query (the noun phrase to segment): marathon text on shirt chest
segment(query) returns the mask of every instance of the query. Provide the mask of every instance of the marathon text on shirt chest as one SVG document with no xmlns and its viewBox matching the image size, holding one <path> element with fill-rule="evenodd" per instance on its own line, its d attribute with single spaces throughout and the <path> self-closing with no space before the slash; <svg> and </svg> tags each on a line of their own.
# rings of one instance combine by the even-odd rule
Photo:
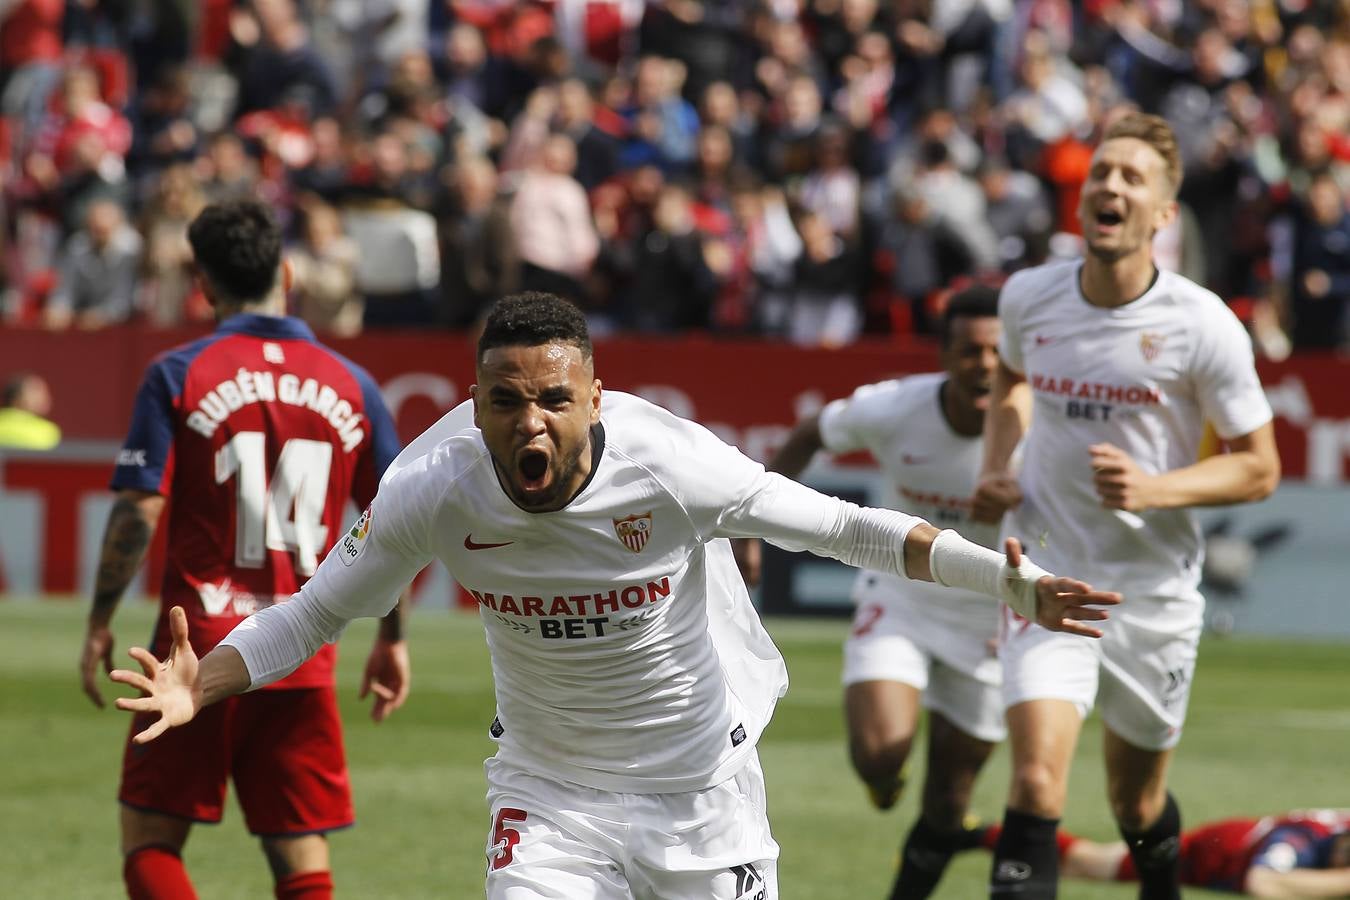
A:
<svg viewBox="0 0 1350 900">
<path fill-rule="evenodd" d="M 1028 374 L 1028 380 L 1033 390 L 1043 395 L 1066 398 L 1064 413 L 1067 418 L 1107 422 L 1117 406 L 1145 407 L 1158 406 L 1163 402 L 1160 388 L 1141 384 L 1123 385 L 1091 380 L 1078 380 L 1069 377 L 1036 372 Z"/>
<path fill-rule="evenodd" d="M 222 381 L 204 394 L 186 420 L 187 427 L 206 437 L 212 436 L 219 425 L 231 414 L 247 406 L 262 402 L 280 402 L 288 405 L 307 408 L 324 418 L 337 432 L 343 443 L 344 451 L 350 453 L 360 446 L 365 437 L 365 431 L 361 426 L 365 416 L 356 412 L 352 403 L 342 397 L 336 389 L 313 378 L 302 379 L 291 372 L 275 377 L 272 372 L 254 371 L 241 367 L 233 377 Z"/>
<path fill-rule="evenodd" d="M 584 593 L 554 594 L 550 596 L 488 592 L 468 588 L 470 595 L 483 607 L 497 613 L 524 619 L 535 619 L 541 639 L 572 639 L 603 636 L 610 630 L 629 630 L 636 622 L 631 614 L 670 598 L 671 588 L 669 575 L 658 580 L 625 585 L 620 587 Z M 516 629 L 531 634 L 534 629 L 525 622 Z"/>
</svg>

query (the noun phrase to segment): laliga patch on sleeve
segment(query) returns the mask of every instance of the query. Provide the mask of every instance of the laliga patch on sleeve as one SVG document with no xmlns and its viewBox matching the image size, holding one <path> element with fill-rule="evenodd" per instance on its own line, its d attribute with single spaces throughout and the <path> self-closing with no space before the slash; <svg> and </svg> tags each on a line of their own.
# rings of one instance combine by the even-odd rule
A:
<svg viewBox="0 0 1350 900">
<path fill-rule="evenodd" d="M 339 546 L 339 557 L 345 566 L 351 566 L 359 558 L 367 543 L 372 525 L 372 507 L 368 506 L 358 520 L 344 536 Z"/>
</svg>

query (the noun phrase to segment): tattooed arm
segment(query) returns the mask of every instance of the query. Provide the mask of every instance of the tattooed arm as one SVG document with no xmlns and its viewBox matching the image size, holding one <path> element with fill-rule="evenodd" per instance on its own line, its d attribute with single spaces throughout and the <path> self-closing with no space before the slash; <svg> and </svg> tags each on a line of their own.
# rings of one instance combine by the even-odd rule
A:
<svg viewBox="0 0 1350 900">
<path fill-rule="evenodd" d="M 98 670 L 101 664 L 105 671 L 112 671 L 111 657 L 114 641 L 110 626 L 112 617 L 122 596 L 138 569 L 148 548 L 165 501 L 161 494 L 135 490 L 121 490 L 117 494 L 104 534 L 87 632 L 80 660 L 80 670 L 83 690 L 95 705 L 102 709 L 104 702 L 99 685 Z"/>
</svg>

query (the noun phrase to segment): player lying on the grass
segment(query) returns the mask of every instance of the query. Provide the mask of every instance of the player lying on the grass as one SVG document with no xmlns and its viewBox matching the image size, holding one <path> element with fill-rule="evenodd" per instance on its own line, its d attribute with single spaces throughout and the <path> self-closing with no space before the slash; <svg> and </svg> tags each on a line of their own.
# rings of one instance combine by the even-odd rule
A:
<svg viewBox="0 0 1350 900">
<path fill-rule="evenodd" d="M 1001 668 L 991 646 L 998 636 L 999 606 L 984 594 L 952 591 L 873 571 L 860 571 L 853 585 L 854 623 L 844 649 L 844 701 L 852 763 L 879 809 L 890 809 L 900 796 L 904 771 L 919 724 L 920 704 L 928 709 L 928 759 L 920 817 L 907 836 L 891 899 L 922 900 L 934 891 L 952 855 L 975 844 L 981 832 L 965 823 L 974 782 L 994 747 L 1005 736 L 1000 689 Z M 952 296 L 941 320 L 942 370 L 863 386 L 800 422 L 766 468 L 796 479 L 821 449 L 837 454 L 866 449 L 875 458 L 888 483 L 891 500 L 986 547 L 998 546 L 998 527 L 971 521 L 970 504 L 982 460 L 982 431 L 992 376 L 998 361 L 997 289 L 976 285 Z M 745 550 L 746 559 L 758 552 L 758 541 Z"/>
<path fill-rule="evenodd" d="M 1265 898 L 1350 898 L 1350 810 L 1302 810 L 1260 818 L 1239 818 L 1207 823 L 1182 833 L 1179 850 L 1180 881 L 1188 886 Z M 1060 830 L 1057 836 L 1063 876 L 1092 881 L 1137 882 L 1137 870 L 1124 842 L 1097 843 Z M 987 832 L 983 846 L 991 850 L 998 840 L 1000 828 L 994 825 Z"/>
<path fill-rule="evenodd" d="M 498 715 L 489 729 L 499 748 L 487 765 L 489 809 L 487 896 L 651 897 L 720 900 L 776 897 L 776 844 L 770 835 L 756 744 L 787 681 L 783 660 L 757 618 L 726 538 L 754 536 L 898 575 L 986 592 L 1053 629 L 1091 636 L 1119 597 L 1037 569 L 1010 540 L 1003 555 L 897 511 L 859 508 L 766 471 L 703 427 L 628 394 L 600 391 L 584 317 L 574 306 L 550 294 L 508 296 L 490 311 L 479 341 L 473 400 L 453 410 L 395 459 L 372 504 L 297 595 L 246 620 L 199 662 L 192 650 L 182 612 L 174 614 L 174 647 L 162 666 L 143 648 L 131 651 L 145 672 L 114 671 L 113 678 L 144 691 L 144 699 L 119 699 L 118 707 L 161 716 L 136 739 L 147 743 L 214 702 L 282 677 L 357 618 L 387 612 L 402 586 L 434 558 L 477 598 L 493 667 Z"/>
</svg>

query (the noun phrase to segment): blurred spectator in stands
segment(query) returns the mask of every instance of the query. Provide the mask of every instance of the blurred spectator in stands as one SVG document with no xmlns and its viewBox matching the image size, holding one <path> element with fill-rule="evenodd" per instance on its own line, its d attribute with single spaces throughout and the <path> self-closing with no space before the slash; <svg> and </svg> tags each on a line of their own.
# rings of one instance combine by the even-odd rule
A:
<svg viewBox="0 0 1350 900">
<path fill-rule="evenodd" d="M 653 211 L 651 228 L 627 246 L 628 290 L 621 308 L 625 311 L 625 325 L 637 332 L 671 333 L 707 328 L 718 286 L 718 277 L 709 266 L 704 247 L 706 239 L 695 227 L 689 192 L 682 187 L 669 184 L 662 188 Z"/>
<path fill-rule="evenodd" d="M 1007 136 L 1009 157 L 1023 167 L 1034 166 L 1043 148 L 1073 134 L 1080 134 L 1088 125 L 1088 102 L 1079 83 L 1081 75 L 1065 57 L 1055 55 L 1045 34 L 1032 30 L 1024 40 L 1020 70 L 1020 85 L 1002 105 L 1002 116 Z"/>
<path fill-rule="evenodd" d="M 741 243 L 750 282 L 746 289 L 746 318 L 753 329 L 779 335 L 785 332 L 792 300 L 792 289 L 796 262 L 802 251 L 802 241 L 791 219 L 786 200 L 781 190 L 775 187 L 762 187 L 754 175 L 745 173 L 733 183 L 731 197 L 733 217 L 733 237 Z"/>
<path fill-rule="evenodd" d="M 538 160 L 519 175 L 510 214 L 511 227 L 522 263 L 522 289 L 548 291 L 578 301 L 583 300 L 583 281 L 599 250 L 599 241 L 592 218 L 586 192 L 573 176 L 576 165 L 576 151 L 572 139 L 555 133 L 545 142 Z"/>
<path fill-rule="evenodd" d="M 437 319 L 440 264 L 436 221 L 429 211 L 434 206 L 435 192 L 434 172 L 413 170 L 413 156 L 403 138 L 391 131 L 378 134 L 368 148 L 368 158 L 356 162 L 349 168 L 350 180 L 342 194 L 344 228 L 361 249 L 356 282 L 365 299 L 364 327 L 411 327 L 433 324 Z"/>
<path fill-rule="evenodd" d="M 77 160 L 78 147 L 89 135 L 98 138 L 102 154 L 92 163 L 108 179 L 120 178 L 124 165 L 124 159 L 131 145 L 131 126 L 127 120 L 101 99 L 99 77 L 92 68 L 76 66 L 66 70 L 61 83 L 59 106 L 44 117 L 33 137 L 31 154 L 49 157 L 58 175 L 67 176 L 75 168 L 92 160 Z"/>
<path fill-rule="evenodd" d="M 725 212 L 730 211 L 730 181 L 734 159 L 734 151 L 731 137 L 727 130 L 720 126 L 705 126 L 698 135 L 696 161 L 693 174 L 694 195 L 698 202 Z"/>
<path fill-rule="evenodd" d="M 928 297 L 959 276 L 968 275 L 975 269 L 975 252 L 962 233 L 953 228 L 947 220 L 933 212 L 924 193 L 913 187 L 897 191 L 894 197 L 894 215 L 884 223 L 877 241 L 882 273 L 888 277 L 892 302 L 907 304 L 914 331 L 921 334 L 936 334 L 936 323 L 929 318 Z"/>
<path fill-rule="evenodd" d="M 49 98 L 60 82 L 63 49 L 62 26 L 65 0 L 9 0 L 0 5 L 0 115 L 13 118 L 23 131 L 33 128 L 45 113 Z"/>
<path fill-rule="evenodd" d="M 765 10 L 765 14 L 753 32 L 759 41 L 760 55 L 754 66 L 753 73 L 758 89 L 772 101 L 783 99 L 795 77 L 802 76 L 809 78 L 820 92 L 829 82 L 829 75 L 820 59 L 813 54 L 808 35 L 802 22 L 794 14 L 782 15 L 780 11 Z"/>
<path fill-rule="evenodd" d="M 795 75 L 788 79 L 783 93 L 781 106 L 782 118 L 766 141 L 764 149 L 766 173 L 772 180 L 780 182 L 788 177 L 803 175 L 809 170 L 814 157 L 816 136 L 823 124 L 821 92 L 814 79 L 806 75 Z"/>
<path fill-rule="evenodd" d="M 862 330 L 859 254 L 856 247 L 840 238 L 823 216 L 804 211 L 796 219 L 804 251 L 796 260 L 792 302 L 787 323 L 787 338 L 795 344 L 831 347 L 838 347 L 853 342 Z"/>
<path fill-rule="evenodd" d="M 242 140 L 234 132 L 226 131 L 215 135 L 208 141 L 205 154 L 196 159 L 194 167 L 201 190 L 209 203 L 252 197 L 257 192 L 258 174 L 256 163 L 249 155 Z"/>
<path fill-rule="evenodd" d="M 658 4 L 649 4 L 642 25 L 640 42 L 644 52 L 653 53 L 680 61 L 690 75 L 685 95 L 699 98 L 711 82 L 729 79 L 737 74 L 737 67 L 741 59 L 742 28 L 748 5 L 741 0 L 664 0 Z"/>
<path fill-rule="evenodd" d="M 854 160 L 863 175 L 870 177 L 885 170 L 891 150 L 900 139 L 901 131 L 891 114 L 896 72 L 891 42 L 883 32 L 869 31 L 858 36 L 855 53 L 842 60 L 840 72 L 843 83 L 834 93 L 832 105 L 836 114 L 863 138 L 857 145 L 863 152 L 854 154 Z"/>
<path fill-rule="evenodd" d="M 361 165 L 348 168 L 349 180 L 342 194 L 344 203 L 368 204 L 385 202 L 420 210 L 429 210 L 433 207 L 434 188 L 431 171 L 415 169 L 413 155 L 405 138 L 390 130 L 377 135 L 370 143 L 368 159 Z"/>
<path fill-rule="evenodd" d="M 881 9 L 878 0 L 843 0 L 835 3 L 812 3 L 805 13 L 815 34 L 815 48 L 830 73 L 841 73 L 846 57 L 857 52 L 859 41 L 866 32 L 871 31 L 884 35 L 893 30 L 892 8 Z"/>
<path fill-rule="evenodd" d="M 196 155 L 201 136 L 192 116 L 190 74 L 187 68 L 175 66 L 160 69 L 153 82 L 140 91 L 132 113 L 133 137 L 127 165 L 140 176 L 155 177 L 163 167 L 176 163 L 190 161 Z"/>
<path fill-rule="evenodd" d="M 94 329 L 126 321 L 132 315 L 142 248 L 142 237 L 126 220 L 122 207 L 113 200 L 99 199 L 90 203 L 86 213 L 86 226 L 70 238 L 61 252 L 57 284 L 46 300 L 44 319 L 47 328 L 61 329 L 73 326 L 82 329 Z"/>
<path fill-rule="evenodd" d="M 957 168 L 945 143 L 931 140 L 921 148 L 920 167 L 916 175 L 915 186 L 924 197 L 929 210 L 951 230 L 963 236 L 972 254 L 976 272 L 994 271 L 1000 267 L 1001 260 L 998 248 L 998 239 L 988 220 L 985 196 L 978 183 Z"/>
<path fill-rule="evenodd" d="M 932 142 L 941 143 L 946 149 L 948 157 L 961 172 L 974 173 L 982 159 L 982 149 L 961 126 L 952 111 L 944 107 L 935 107 L 925 111 L 917 120 L 915 128 L 901 134 L 888 163 L 884 178 L 875 179 L 865 192 L 864 204 L 868 217 L 874 220 L 882 220 L 890 214 L 892 201 L 896 191 L 909 189 L 918 175 L 923 147 Z"/>
<path fill-rule="evenodd" d="M 612 177 L 617 171 L 620 146 L 614 135 L 597 126 L 594 100 L 585 82 L 577 78 L 568 78 L 557 86 L 558 100 L 554 128 L 571 138 L 576 147 L 577 165 L 574 176 L 588 191 Z"/>
<path fill-rule="evenodd" d="M 503 171 L 529 168 L 537 162 L 550 135 L 556 132 L 571 138 L 576 149 L 577 164 L 572 176 L 586 189 L 590 190 L 613 176 L 618 169 L 619 141 L 595 125 L 595 105 L 588 88 L 580 79 L 569 78 L 557 85 L 547 85 L 535 89 L 524 108 L 512 124 L 511 133 L 501 161 Z"/>
<path fill-rule="evenodd" d="M 749 166 L 756 165 L 758 160 L 756 126 L 754 119 L 743 109 L 734 87 L 729 82 L 720 81 L 709 84 L 705 89 L 700 100 L 699 113 L 702 127 L 722 127 L 732 139 L 733 156 L 736 163 Z"/>
<path fill-rule="evenodd" d="M 1317 348 L 1350 347 L 1350 215 L 1347 211 L 1345 193 L 1328 173 L 1314 177 L 1296 220 L 1291 277 L 1292 289 L 1293 344 L 1299 348 Z"/>
<path fill-rule="evenodd" d="M 354 241 L 344 234 L 340 217 L 334 208 L 314 197 L 301 203 L 301 240 L 287 249 L 286 257 L 292 268 L 291 300 L 293 312 L 317 332 L 337 337 L 354 337 L 361 332 L 365 305 L 356 287 L 357 260 L 360 250 Z"/>
<path fill-rule="evenodd" d="M 1053 220 L 1046 191 L 1040 180 L 1028 172 L 1011 169 L 1003 158 L 989 157 L 979 168 L 978 179 L 985 198 L 988 221 L 998 239 L 999 255 L 1003 270 L 1009 272 L 1045 261 L 1048 252 L 1048 242 L 1053 229 Z"/>
<path fill-rule="evenodd" d="M 508 82 L 504 65 L 500 59 L 489 55 L 481 31 L 471 23 L 458 22 L 448 32 L 437 56 L 433 47 L 433 60 L 438 68 L 438 80 L 445 85 L 446 98 L 469 103 L 490 117 L 500 120 L 508 104 Z"/>
<path fill-rule="evenodd" d="M 48 419 L 51 409 L 51 394 L 46 381 L 36 373 L 23 372 L 10 376 L 0 391 L 0 448 L 40 451 L 52 449 L 61 441 L 61 429 Z"/>
<path fill-rule="evenodd" d="M 180 164 L 164 169 L 156 183 L 155 193 L 144 210 L 141 227 L 144 243 L 143 275 L 138 304 L 150 324 L 159 327 L 176 326 L 187 320 L 205 320 L 210 318 L 209 305 L 200 297 L 194 309 L 190 303 L 196 292 L 191 250 L 187 237 L 188 224 L 206 204 L 188 165 Z"/>
<path fill-rule="evenodd" d="M 310 133 L 313 143 L 313 154 L 307 164 L 291 173 L 291 184 L 297 192 L 314 194 L 329 203 L 337 202 L 349 180 L 343 132 L 338 121 L 330 117 L 322 117 L 314 120 L 310 128 Z"/>
<path fill-rule="evenodd" d="M 520 278 L 519 254 L 511 228 L 510 216 L 511 200 L 500 192 L 498 171 L 488 158 L 473 157 L 458 161 L 449 172 L 450 208 L 439 216 L 442 253 L 442 322 L 452 328 L 466 328 L 472 325 L 491 302 L 518 289 Z"/>
<path fill-rule="evenodd" d="M 676 61 L 649 55 L 639 60 L 634 78 L 632 95 L 628 105 L 620 111 L 629 128 L 628 139 L 620 153 L 620 165 L 625 169 L 647 164 L 659 165 L 668 174 L 685 170 L 693 162 L 699 122 L 696 110 L 679 94 L 685 75 L 684 67 Z"/>
<path fill-rule="evenodd" d="M 997 61 L 997 33 L 1013 12 L 1013 0 L 937 0 L 931 3 L 927 24 L 932 36 L 927 39 L 939 47 L 938 55 L 942 65 L 942 83 L 945 104 L 960 113 L 969 109 L 981 87 L 989 80 L 990 69 Z"/>
<path fill-rule="evenodd" d="M 314 113 L 324 115 L 334 110 L 337 98 L 334 79 L 328 65 L 311 43 L 307 29 L 299 17 L 293 0 L 254 0 L 246 6 L 235 7 L 231 14 L 230 31 L 234 43 L 227 62 L 239 83 L 236 117 L 257 110 L 271 109 L 279 105 L 288 92 L 298 87 L 309 89 Z"/>
<path fill-rule="evenodd" d="M 814 162 L 802 180 L 797 199 L 803 208 L 822 217 L 837 235 L 846 240 L 851 240 L 857 234 L 860 197 L 860 181 L 857 169 L 850 164 L 850 135 L 844 128 L 832 125 L 820 129 L 816 136 Z"/>
</svg>

